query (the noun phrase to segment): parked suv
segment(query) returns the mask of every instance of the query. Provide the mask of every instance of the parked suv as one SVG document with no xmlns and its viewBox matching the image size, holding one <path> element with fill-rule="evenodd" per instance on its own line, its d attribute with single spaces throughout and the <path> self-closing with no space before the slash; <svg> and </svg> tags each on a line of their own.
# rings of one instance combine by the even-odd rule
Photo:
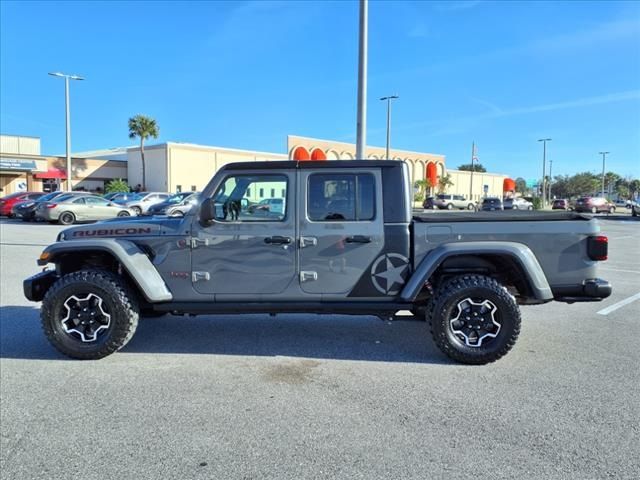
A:
<svg viewBox="0 0 640 480">
<path fill-rule="evenodd" d="M 575 211 L 578 212 L 603 213 L 603 212 L 610 213 L 615 213 L 615 205 L 608 202 L 605 198 L 601 197 L 581 197 L 577 199 L 575 206 Z"/>
<path fill-rule="evenodd" d="M 459 209 L 463 209 L 474 210 L 475 207 L 472 201 L 468 201 L 465 197 L 461 195 L 443 194 L 438 194 L 433 201 L 434 205 L 441 209 L 448 209 L 450 210 L 455 208 Z"/>
<path fill-rule="evenodd" d="M 504 210 L 502 199 L 497 197 L 488 197 L 483 199 L 480 210 L 485 211 Z"/>
<path fill-rule="evenodd" d="M 572 208 L 569 201 L 566 199 L 557 199 L 553 201 L 552 206 L 552 210 L 558 210 L 556 209 L 565 210 L 571 210 Z"/>
</svg>

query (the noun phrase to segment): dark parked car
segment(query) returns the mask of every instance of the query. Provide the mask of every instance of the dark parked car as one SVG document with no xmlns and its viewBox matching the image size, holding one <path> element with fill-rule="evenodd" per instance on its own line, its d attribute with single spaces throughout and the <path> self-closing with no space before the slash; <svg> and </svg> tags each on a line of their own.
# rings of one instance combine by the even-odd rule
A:
<svg viewBox="0 0 640 480">
<path fill-rule="evenodd" d="M 553 201 L 552 206 L 552 210 L 571 210 L 572 208 L 571 204 L 570 204 L 569 200 L 565 199 L 557 199 Z"/>
<path fill-rule="evenodd" d="M 199 192 L 181 192 L 174 195 L 165 201 L 151 206 L 147 211 L 147 214 L 152 215 L 182 216 L 191 209 L 194 204 L 198 202 Z"/>
<path fill-rule="evenodd" d="M 502 199 L 497 197 L 488 197 L 483 199 L 480 210 L 485 211 L 504 210 Z"/>
<path fill-rule="evenodd" d="M 608 202 L 605 198 L 601 197 L 581 197 L 576 200 L 575 206 L 575 211 L 578 212 L 603 213 L 615 213 L 615 205 Z"/>
<path fill-rule="evenodd" d="M 426 209 L 436 209 L 437 207 L 434 202 L 435 198 L 436 197 L 430 196 L 426 198 L 423 203 L 423 208 Z"/>
<path fill-rule="evenodd" d="M 16 192 L 0 198 L 0 216 L 4 216 L 13 217 L 12 209 L 15 204 L 22 202 L 31 200 L 35 200 L 44 195 L 44 192 Z"/>
</svg>

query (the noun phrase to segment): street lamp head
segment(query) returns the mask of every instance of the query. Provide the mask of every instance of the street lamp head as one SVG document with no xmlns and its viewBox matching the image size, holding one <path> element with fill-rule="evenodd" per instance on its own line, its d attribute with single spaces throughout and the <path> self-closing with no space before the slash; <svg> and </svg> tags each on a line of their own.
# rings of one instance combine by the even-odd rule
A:
<svg viewBox="0 0 640 480">
<path fill-rule="evenodd" d="M 397 95 L 393 95 L 389 96 L 381 97 L 380 100 L 383 101 L 387 100 L 396 99 L 400 97 Z"/>
<path fill-rule="evenodd" d="M 77 75 L 70 75 L 69 78 L 73 80 L 85 80 L 85 78 Z"/>
<path fill-rule="evenodd" d="M 537 141 L 542 142 L 550 141 L 553 139 L 549 138 L 543 138 L 545 139 L 540 139 Z"/>
<path fill-rule="evenodd" d="M 608 152 L 599 152 L 599 154 L 604 155 L 611 153 L 607 151 Z"/>
<path fill-rule="evenodd" d="M 48 75 L 59 77 L 64 77 L 65 75 L 59 72 L 49 72 Z"/>
</svg>

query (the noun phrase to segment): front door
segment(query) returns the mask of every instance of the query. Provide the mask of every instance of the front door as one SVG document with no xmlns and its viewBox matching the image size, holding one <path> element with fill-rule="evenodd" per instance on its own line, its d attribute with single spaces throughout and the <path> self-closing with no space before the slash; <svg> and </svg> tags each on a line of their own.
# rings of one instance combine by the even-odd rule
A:
<svg viewBox="0 0 640 480">
<path fill-rule="evenodd" d="M 216 210 L 216 219 L 204 226 L 194 219 L 192 235 L 192 279 L 195 290 L 204 294 L 213 294 L 224 299 L 230 295 L 248 301 L 260 299 L 259 295 L 276 295 L 284 291 L 296 278 L 295 206 L 295 171 L 272 173 L 266 172 L 237 173 L 229 172 L 216 189 L 213 196 Z"/>
<path fill-rule="evenodd" d="M 324 168 L 318 172 L 300 170 L 299 195 L 301 206 L 299 225 L 300 267 L 299 275 L 302 291 L 312 294 L 348 295 L 364 275 L 370 275 L 371 267 L 384 249 L 384 231 L 382 201 L 375 193 L 381 191 L 381 178 L 380 171 L 333 170 Z"/>
</svg>

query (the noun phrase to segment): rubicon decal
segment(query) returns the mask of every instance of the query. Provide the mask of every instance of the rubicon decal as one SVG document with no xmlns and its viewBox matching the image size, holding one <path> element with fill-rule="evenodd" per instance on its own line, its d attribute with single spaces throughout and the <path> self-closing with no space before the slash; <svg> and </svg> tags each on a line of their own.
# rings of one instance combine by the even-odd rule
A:
<svg viewBox="0 0 640 480">
<path fill-rule="evenodd" d="M 137 227 L 135 228 L 132 227 L 128 228 L 103 229 L 91 230 L 86 230 L 74 231 L 72 237 L 83 237 L 106 236 L 131 235 L 136 235 L 149 234 L 153 233 L 151 227 Z"/>
</svg>

